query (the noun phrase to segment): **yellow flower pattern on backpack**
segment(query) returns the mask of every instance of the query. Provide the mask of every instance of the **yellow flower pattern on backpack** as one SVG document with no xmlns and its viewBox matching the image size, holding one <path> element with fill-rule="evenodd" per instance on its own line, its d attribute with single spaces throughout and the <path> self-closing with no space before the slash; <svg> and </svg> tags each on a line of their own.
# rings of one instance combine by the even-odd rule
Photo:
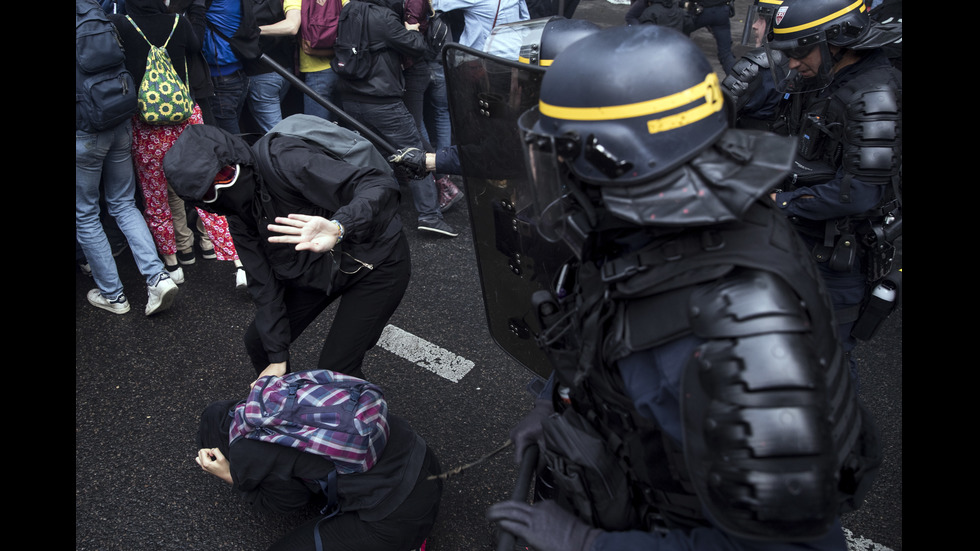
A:
<svg viewBox="0 0 980 551">
<path fill-rule="evenodd" d="M 146 63 L 145 72 L 139 88 L 138 99 L 140 119 L 151 125 L 167 125 L 180 123 L 190 118 L 195 105 L 187 86 L 180 78 L 173 66 L 166 48 L 179 22 L 179 15 L 175 16 L 174 25 L 165 43 L 159 47 L 152 44 L 128 14 L 127 18 L 150 47 Z M 185 58 L 185 75 L 187 74 Z"/>
</svg>

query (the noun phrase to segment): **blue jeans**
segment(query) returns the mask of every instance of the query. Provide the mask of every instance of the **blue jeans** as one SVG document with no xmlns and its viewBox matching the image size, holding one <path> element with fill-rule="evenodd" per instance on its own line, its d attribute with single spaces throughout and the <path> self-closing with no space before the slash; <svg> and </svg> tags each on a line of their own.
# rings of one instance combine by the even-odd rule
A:
<svg viewBox="0 0 980 551">
<path fill-rule="evenodd" d="M 240 134 L 240 118 L 247 98 L 249 83 L 249 77 L 240 70 L 228 75 L 220 76 L 212 76 L 214 87 L 214 94 L 210 99 L 210 103 L 217 126 L 232 134 Z"/>
<path fill-rule="evenodd" d="M 425 136 L 429 143 L 433 145 L 436 150 L 451 146 L 452 142 L 452 130 L 449 112 L 449 107 L 444 69 L 440 61 L 431 61 L 429 65 L 431 76 L 429 84 L 425 94 L 424 121 Z"/>
<path fill-rule="evenodd" d="M 424 150 L 424 143 L 415 122 L 402 100 L 377 104 L 345 100 L 342 107 L 346 113 L 386 140 L 395 149 L 414 147 Z M 399 182 L 408 186 L 412 193 L 416 210 L 420 221 L 442 220 L 443 216 L 439 208 L 438 193 L 432 174 L 428 173 L 422 180 L 408 179 Z"/>
<path fill-rule="evenodd" d="M 424 111 L 424 96 L 431 79 L 430 70 L 426 61 L 417 61 L 408 68 L 404 70 L 405 88 L 403 99 L 406 106 L 417 125 L 424 143 L 428 146 L 432 143 L 425 134 L 423 117 Z M 426 151 L 433 151 L 432 147 L 426 147 Z"/>
<path fill-rule="evenodd" d="M 252 76 L 248 80 L 248 105 L 254 119 L 263 132 L 267 132 L 282 120 L 282 113 L 281 104 L 289 88 L 289 82 L 276 71 Z"/>
<path fill-rule="evenodd" d="M 304 73 L 304 78 L 305 84 L 324 99 L 335 105 L 334 90 L 335 84 L 338 77 L 330 67 L 321 71 Z M 304 93 L 304 113 L 308 115 L 314 115 L 333 122 L 338 122 L 339 118 L 332 112 L 323 106 L 308 95 Z"/>
<path fill-rule="evenodd" d="M 696 30 L 706 26 L 714 37 L 717 47 L 718 60 L 726 74 L 730 73 L 735 60 L 732 48 L 732 37 L 730 25 L 730 13 L 728 4 L 719 6 L 704 8 L 701 14 L 695 17 L 692 25 L 685 26 L 684 32 L 689 35 Z"/>
<path fill-rule="evenodd" d="M 76 131 L 76 237 L 92 270 L 93 278 L 103 296 L 111 299 L 117 297 L 123 290 L 111 249 L 100 219 L 100 182 L 104 187 L 105 202 L 108 212 L 126 237 L 139 270 L 149 284 L 153 278 L 164 271 L 164 266 L 157 253 L 157 249 L 145 220 L 135 204 L 136 182 L 131 151 L 132 141 L 131 122 L 126 122 L 111 129 L 92 134 Z"/>
</svg>

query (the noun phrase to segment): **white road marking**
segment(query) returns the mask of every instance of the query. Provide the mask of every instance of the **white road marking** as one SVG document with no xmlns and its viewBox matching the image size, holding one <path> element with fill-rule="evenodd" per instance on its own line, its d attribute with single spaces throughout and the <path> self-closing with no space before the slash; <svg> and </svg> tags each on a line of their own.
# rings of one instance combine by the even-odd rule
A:
<svg viewBox="0 0 980 551">
<path fill-rule="evenodd" d="M 862 537 L 854 535 L 851 531 L 844 527 L 844 533 L 847 543 L 849 551 L 893 551 L 889 548 Z"/>
<path fill-rule="evenodd" d="M 383 331 L 378 343 L 384 349 L 418 365 L 440 376 L 453 382 L 458 382 L 474 367 L 474 363 L 436 345 L 392 325 L 387 325 Z"/>
</svg>

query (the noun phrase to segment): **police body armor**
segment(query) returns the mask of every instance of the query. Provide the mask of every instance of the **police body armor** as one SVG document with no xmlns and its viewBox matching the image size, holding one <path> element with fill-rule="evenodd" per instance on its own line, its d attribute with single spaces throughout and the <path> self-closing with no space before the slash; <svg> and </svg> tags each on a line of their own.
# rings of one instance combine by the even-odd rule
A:
<svg viewBox="0 0 980 551">
<path fill-rule="evenodd" d="M 537 294 L 535 304 L 543 331 L 539 339 L 554 364 L 558 387 L 569 388 L 568 404 L 556 395 L 556 415 L 544 423 L 545 454 L 560 502 L 584 520 L 605 530 L 687 528 L 714 524 L 733 535 L 754 540 L 789 539 L 804 540 L 824 535 L 838 513 L 858 506 L 880 460 L 874 426 L 858 402 L 837 340 L 829 300 L 811 262 L 783 216 L 769 207 L 755 203 L 741 221 L 711 227 L 662 233 L 640 250 L 596 266 L 586 262 L 572 270 L 573 292 L 562 300 L 546 290 Z M 690 335 L 702 342 L 684 369 L 682 380 L 684 444 L 673 441 L 653 420 L 640 416 L 627 396 L 615 364 L 626 355 Z"/>
<path fill-rule="evenodd" d="M 787 133 L 801 137 L 794 173 L 788 183 L 791 188 L 832 178 L 838 166 L 844 169 L 840 201 L 847 204 L 851 178 L 858 178 L 867 183 L 887 186 L 883 198 L 874 209 L 848 218 L 815 224 L 800 220 L 797 225 L 801 232 L 812 235 L 823 242 L 825 260 L 837 271 L 847 271 L 860 256 L 865 260 L 868 283 L 874 283 L 889 274 L 896 251 L 895 241 L 901 233 L 902 166 L 902 137 L 901 76 L 886 65 L 863 72 L 846 82 L 832 84 L 836 89 L 832 94 L 806 95 L 801 106 L 791 101 L 788 108 L 798 110 L 785 118 Z"/>
<path fill-rule="evenodd" d="M 869 289 L 892 273 L 897 250 L 896 242 L 902 233 L 902 75 L 883 64 L 855 75 L 845 82 L 833 82 L 830 89 L 793 95 L 773 106 L 771 92 L 763 103 L 759 99 L 771 60 L 762 55 L 760 49 L 749 53 L 736 63 L 734 72 L 723 83 L 727 95 L 741 108 L 755 101 L 757 110 L 750 116 L 738 115 L 735 125 L 745 128 L 763 128 L 783 135 L 798 136 L 799 146 L 794 168 L 784 187 L 788 191 L 800 186 L 817 184 L 835 178 L 838 166 L 844 169 L 840 202 L 849 203 L 850 180 L 856 177 L 867 183 L 888 186 L 881 201 L 870 211 L 838 220 L 814 221 L 795 219 L 797 229 L 816 243 L 811 255 L 819 262 L 826 262 L 832 270 L 847 272 L 858 262 L 863 262 Z M 858 308 L 838 312 L 838 321 L 844 323 L 856 320 Z"/>
</svg>

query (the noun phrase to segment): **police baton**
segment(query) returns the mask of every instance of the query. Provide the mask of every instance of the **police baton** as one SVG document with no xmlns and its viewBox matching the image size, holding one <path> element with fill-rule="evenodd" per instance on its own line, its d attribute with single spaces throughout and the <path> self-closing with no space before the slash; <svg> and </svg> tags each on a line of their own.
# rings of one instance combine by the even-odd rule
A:
<svg viewBox="0 0 980 551">
<path fill-rule="evenodd" d="M 526 501 L 528 492 L 537 466 L 539 451 L 537 445 L 530 445 L 524 451 L 517 481 L 511 499 L 515 501 Z M 514 535 L 506 531 L 502 530 L 498 541 L 497 551 L 513 551 L 515 540 Z"/>
<path fill-rule="evenodd" d="M 328 100 L 320 95 L 291 72 L 263 53 L 258 59 L 281 75 L 294 86 L 325 108 L 333 113 L 349 128 L 357 132 L 370 142 L 383 154 L 387 157 L 395 153 L 396 149 L 392 145 Z"/>
</svg>

